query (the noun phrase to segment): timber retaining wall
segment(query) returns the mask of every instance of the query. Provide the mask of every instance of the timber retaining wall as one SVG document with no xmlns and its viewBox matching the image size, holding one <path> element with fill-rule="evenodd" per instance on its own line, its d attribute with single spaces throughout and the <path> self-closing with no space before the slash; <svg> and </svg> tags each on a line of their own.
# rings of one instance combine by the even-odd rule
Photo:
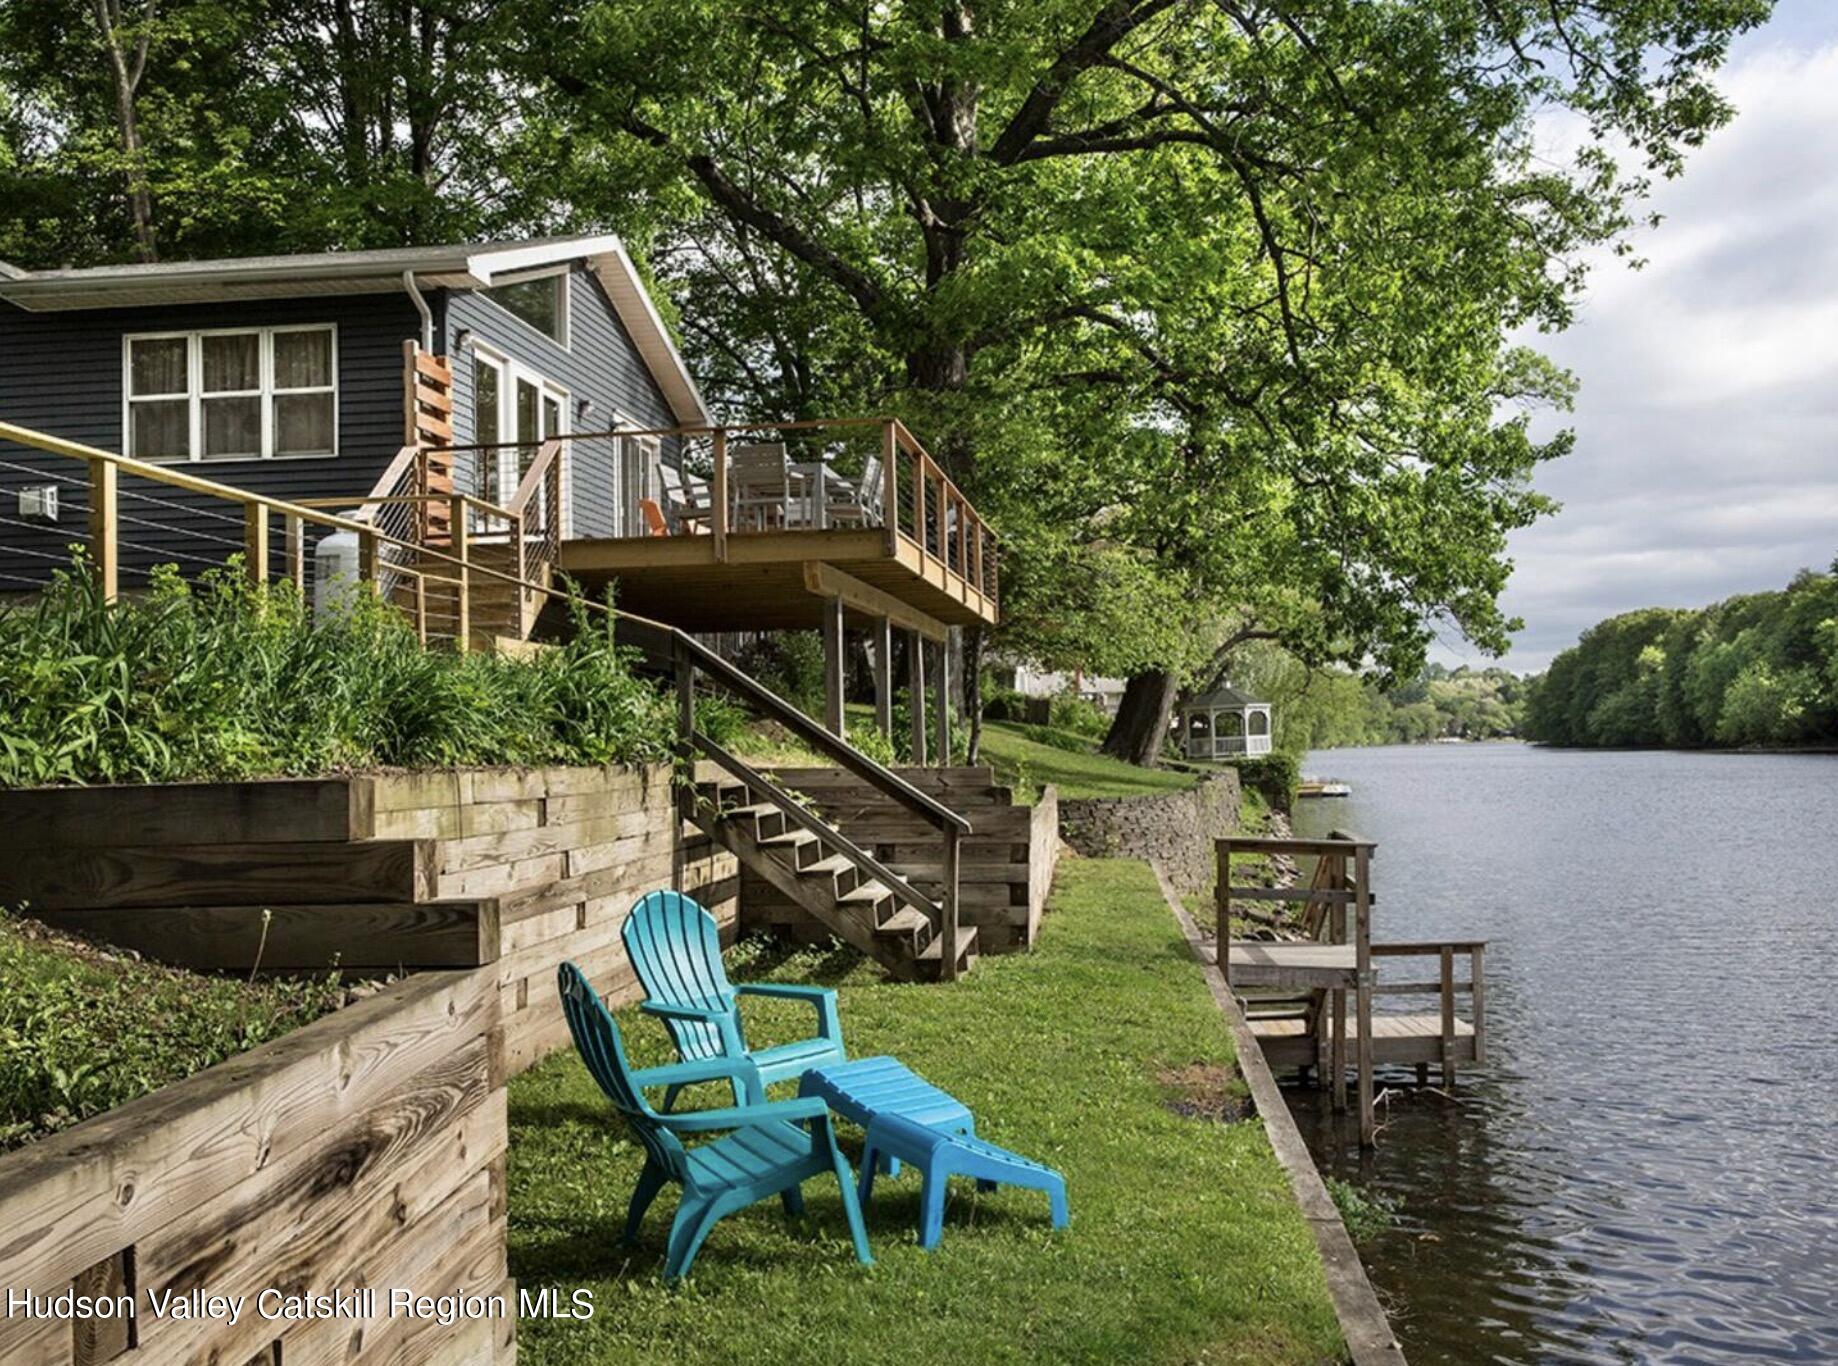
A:
<svg viewBox="0 0 1838 1366">
<path fill-rule="evenodd" d="M 618 929 L 634 898 L 675 882 L 704 902 L 732 934 L 739 883 L 734 857 L 676 819 L 671 769 L 661 766 L 486 769 L 272 781 L 37 789 L 0 793 L 0 905 L 24 905 L 47 923 L 200 969 L 390 971 L 483 966 L 502 997 L 506 1067 L 519 1072 L 569 1040 L 553 986 L 556 964 L 571 957 L 616 1005 L 636 994 Z"/>
<path fill-rule="evenodd" d="M 517 1295 L 505 1265 L 506 1105 L 497 983 L 488 970 L 421 973 L 275 1041 L 0 1158 L 0 1287 L 17 1296 L 43 1297 L 51 1311 L 0 1317 L 0 1360 L 12 1366 L 94 1366 L 115 1360 L 159 1366 L 181 1362 L 499 1366 L 514 1361 Z M 505 1314 L 428 1316 L 391 1304 L 391 1288 L 417 1296 L 497 1296 Z M 155 1314 L 154 1301 L 195 1291 L 246 1298 L 240 1317 Z M 347 1299 L 341 1316 L 288 1320 L 285 1296 L 375 1287 L 374 1302 Z M 70 1293 L 131 1297 L 134 1317 L 71 1317 L 55 1298 Z"/>
</svg>

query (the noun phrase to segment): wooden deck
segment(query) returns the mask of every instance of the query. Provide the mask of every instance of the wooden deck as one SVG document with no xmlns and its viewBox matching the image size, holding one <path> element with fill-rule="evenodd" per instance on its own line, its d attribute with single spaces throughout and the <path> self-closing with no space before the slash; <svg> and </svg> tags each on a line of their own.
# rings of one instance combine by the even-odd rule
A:
<svg viewBox="0 0 1838 1366">
<path fill-rule="evenodd" d="M 694 632 L 819 628 L 828 599 L 840 596 L 848 613 L 859 621 L 885 616 L 897 626 L 931 635 L 936 626 L 995 623 L 998 603 L 908 536 L 890 536 L 881 528 L 728 533 L 723 557 L 712 535 L 567 540 L 560 545 L 559 568 L 595 593 L 614 580 L 620 608 Z"/>
</svg>

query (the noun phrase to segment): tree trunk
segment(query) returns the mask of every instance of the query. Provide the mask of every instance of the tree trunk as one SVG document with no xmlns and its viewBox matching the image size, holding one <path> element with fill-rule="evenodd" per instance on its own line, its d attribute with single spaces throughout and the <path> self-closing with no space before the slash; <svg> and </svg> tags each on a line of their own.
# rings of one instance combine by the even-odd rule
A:
<svg viewBox="0 0 1838 1366">
<path fill-rule="evenodd" d="M 980 743 L 982 735 L 982 700 L 980 675 L 986 641 L 985 629 L 980 624 L 969 628 L 964 632 L 962 681 L 963 685 L 964 716 L 967 738 L 967 765 L 977 765 L 980 761 Z"/>
<path fill-rule="evenodd" d="M 1177 675 L 1165 670 L 1149 670 L 1129 677 L 1116 717 L 1100 748 L 1102 753 L 1141 766 L 1153 766 L 1165 742 L 1178 684 Z"/>
<path fill-rule="evenodd" d="M 115 99 L 118 130 L 125 163 L 126 197 L 134 233 L 137 258 L 146 264 L 158 260 L 152 200 L 144 150 L 138 129 L 137 94 L 145 69 L 155 17 L 154 0 L 147 0 L 131 56 L 125 48 L 120 26 L 121 15 L 118 6 L 109 0 L 94 0 L 92 9 L 109 58 Z"/>
</svg>

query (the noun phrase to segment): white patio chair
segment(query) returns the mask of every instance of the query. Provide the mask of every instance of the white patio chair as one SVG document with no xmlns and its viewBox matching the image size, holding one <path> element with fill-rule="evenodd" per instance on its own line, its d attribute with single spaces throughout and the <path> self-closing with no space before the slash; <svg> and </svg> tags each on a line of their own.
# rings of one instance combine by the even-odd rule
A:
<svg viewBox="0 0 1838 1366">
<path fill-rule="evenodd" d="M 660 465 L 659 472 L 664 510 L 676 534 L 703 528 L 712 514 L 712 501 L 707 481 L 684 473 L 674 466 Z"/>
<path fill-rule="evenodd" d="M 794 490 L 785 447 L 782 442 L 731 446 L 728 451 L 728 480 L 733 526 L 741 530 L 783 529 L 790 523 Z"/>
<path fill-rule="evenodd" d="M 851 480 L 833 476 L 828 486 L 827 515 L 829 523 L 859 523 L 865 525 L 880 525 L 884 486 L 882 461 L 877 453 L 867 457 L 860 479 Z"/>
</svg>

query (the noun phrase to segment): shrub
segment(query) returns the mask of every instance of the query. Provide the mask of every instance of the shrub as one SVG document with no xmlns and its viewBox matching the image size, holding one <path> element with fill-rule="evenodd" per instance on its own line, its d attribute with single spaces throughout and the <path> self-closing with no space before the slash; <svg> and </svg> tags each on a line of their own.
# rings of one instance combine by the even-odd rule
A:
<svg viewBox="0 0 1838 1366">
<path fill-rule="evenodd" d="M 1271 807 L 1285 811 L 1290 809 L 1301 779 L 1300 764 L 1295 756 L 1281 751 L 1274 751 L 1266 756 L 1234 760 L 1242 786 L 1261 795 Z"/>
<path fill-rule="evenodd" d="M 1061 694 L 1052 698 L 1050 703 L 1049 724 L 1055 729 L 1071 731 L 1100 740 L 1108 733 L 1111 725 L 1111 718 L 1101 707 L 1073 694 Z"/>
<path fill-rule="evenodd" d="M 292 585 L 250 586 L 234 564 L 189 585 L 169 566 L 156 571 L 147 593 L 109 605 L 85 567 L 61 574 L 33 606 L 0 609 L 0 694 L 10 701 L 0 720 L 0 785 L 218 780 L 381 767 L 654 761 L 670 757 L 674 706 L 659 689 L 632 672 L 634 652 L 616 644 L 611 620 L 574 603 L 576 631 L 567 645 L 524 658 L 423 649 L 399 613 L 370 595 L 355 594 L 336 611 L 318 620 Z"/>
</svg>

